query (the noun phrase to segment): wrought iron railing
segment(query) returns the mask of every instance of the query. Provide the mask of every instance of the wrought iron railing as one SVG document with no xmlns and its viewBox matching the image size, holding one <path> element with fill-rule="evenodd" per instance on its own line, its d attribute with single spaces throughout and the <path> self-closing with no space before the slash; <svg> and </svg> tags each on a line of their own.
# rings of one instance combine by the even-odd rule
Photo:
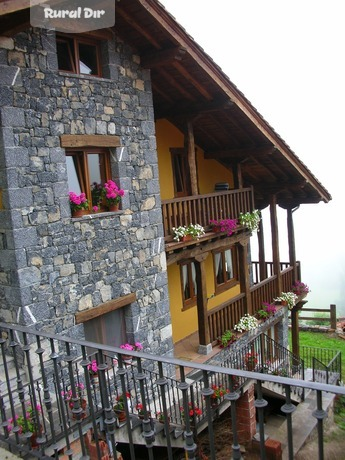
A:
<svg viewBox="0 0 345 460">
<path fill-rule="evenodd" d="M 342 365 L 341 352 L 338 350 L 314 347 L 300 346 L 300 354 L 303 358 L 307 367 L 311 368 L 312 370 L 313 381 L 325 383 L 331 383 L 335 384 L 342 380 Z"/>
<path fill-rule="evenodd" d="M 200 364 L 159 356 L 154 356 L 141 352 L 133 352 L 136 362 L 128 363 L 122 349 L 36 331 L 28 328 L 0 323 L 3 368 L 1 375 L 4 382 L 0 395 L 0 405 L 2 425 L 0 439 L 11 450 L 21 456 L 30 454 L 37 458 L 57 458 L 63 452 L 73 458 L 73 444 L 78 441 L 82 458 L 86 458 L 88 449 L 94 447 L 96 458 L 101 459 L 104 453 L 101 447 L 105 446 L 116 457 L 117 441 L 124 436 L 129 447 L 129 459 L 134 460 L 136 444 L 140 441 L 146 445 L 149 458 L 155 458 L 154 449 L 159 440 L 166 446 L 168 458 L 172 459 L 173 448 L 176 444 L 175 434 L 178 428 L 183 435 L 179 443 L 189 459 L 195 459 L 196 445 L 196 425 L 208 427 L 210 458 L 216 459 L 215 439 L 212 427 L 216 414 L 213 405 L 215 398 L 215 387 L 225 389 L 218 402 L 230 406 L 233 438 L 233 458 L 241 458 L 237 434 L 237 420 L 236 405 L 245 384 L 251 379 L 257 384 L 257 397 L 255 405 L 259 415 L 259 427 L 261 458 L 265 458 L 263 411 L 266 404 L 262 395 L 262 385 L 268 382 L 281 384 L 286 392 L 281 410 L 286 414 L 289 452 L 293 453 L 293 442 L 291 418 L 294 408 L 290 395 L 292 387 L 315 390 L 318 396 L 316 414 L 319 438 L 323 444 L 322 426 L 325 415 L 322 406 L 322 395 L 324 391 L 345 395 L 345 388 L 299 380 L 263 372 L 263 368 L 256 368 L 252 371 L 240 368 L 245 362 L 245 358 L 238 357 L 236 369 L 212 364 Z M 120 421 L 120 416 L 115 416 L 116 404 L 124 400 L 123 408 L 127 421 Z M 271 342 L 266 340 L 262 345 L 255 341 L 253 346 L 260 353 L 269 349 Z M 96 359 L 98 370 L 97 381 L 88 368 L 92 359 Z M 290 355 L 277 357 L 277 362 L 288 361 L 291 370 L 295 364 Z M 183 416 L 197 405 L 200 411 L 192 417 Z M 141 404 L 144 419 L 140 420 L 137 403 Z M 160 424 L 157 418 L 157 412 L 163 413 L 164 423 Z M 136 438 L 133 430 L 138 425 L 142 434 Z M 34 441 L 35 430 L 38 437 Z"/>
</svg>

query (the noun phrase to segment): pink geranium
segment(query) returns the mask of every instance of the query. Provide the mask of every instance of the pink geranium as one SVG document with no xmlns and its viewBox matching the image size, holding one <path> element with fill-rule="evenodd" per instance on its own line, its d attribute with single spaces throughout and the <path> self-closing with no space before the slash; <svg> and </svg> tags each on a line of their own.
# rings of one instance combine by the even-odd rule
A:
<svg viewBox="0 0 345 460">
<path fill-rule="evenodd" d="M 69 198 L 70 204 L 72 211 L 84 209 L 88 209 L 89 204 L 87 199 L 85 193 L 81 193 L 80 196 L 73 192 L 69 192 Z"/>
<path fill-rule="evenodd" d="M 105 197 L 107 205 L 115 205 L 120 203 L 121 199 L 124 195 L 124 190 L 119 188 L 115 182 L 111 180 L 109 180 L 104 184 L 105 192 Z"/>
</svg>

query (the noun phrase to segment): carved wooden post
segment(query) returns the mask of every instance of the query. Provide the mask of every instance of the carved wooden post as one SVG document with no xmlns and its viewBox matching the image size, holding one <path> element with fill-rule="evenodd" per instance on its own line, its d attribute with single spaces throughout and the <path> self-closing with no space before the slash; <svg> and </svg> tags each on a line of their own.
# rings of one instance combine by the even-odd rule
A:
<svg viewBox="0 0 345 460">
<path fill-rule="evenodd" d="M 242 293 L 245 293 L 246 313 L 252 315 L 253 310 L 252 305 L 250 289 L 249 267 L 248 262 L 248 244 L 249 240 L 241 242 L 238 246 L 239 258 L 239 268 L 240 266 L 239 272 L 240 288 Z"/>
<path fill-rule="evenodd" d="M 188 121 L 187 123 L 186 144 L 188 156 L 188 161 L 190 174 L 191 190 L 192 195 L 199 195 L 198 188 L 197 171 L 196 164 L 196 160 L 195 147 L 194 138 L 193 125 L 191 121 Z"/>
<path fill-rule="evenodd" d="M 271 195 L 270 200 L 270 211 L 271 223 L 272 243 L 272 247 L 273 263 L 274 273 L 277 277 L 277 296 L 282 292 L 282 280 L 280 266 L 279 241 L 278 229 L 277 208 L 276 210 L 277 204 L 276 195 Z"/>
<path fill-rule="evenodd" d="M 296 258 L 295 241 L 294 230 L 292 210 L 290 207 L 288 210 L 287 208 L 287 225 L 288 233 L 289 255 L 289 262 L 291 267 L 292 265 L 293 269 L 293 279 L 294 281 L 298 280 L 298 275 L 297 271 Z"/>
<path fill-rule="evenodd" d="M 257 234 L 258 242 L 259 266 L 260 282 L 266 279 L 267 277 L 267 269 L 265 257 L 264 236 L 264 232 L 262 222 L 262 220 L 260 220 L 259 226 Z"/>
</svg>

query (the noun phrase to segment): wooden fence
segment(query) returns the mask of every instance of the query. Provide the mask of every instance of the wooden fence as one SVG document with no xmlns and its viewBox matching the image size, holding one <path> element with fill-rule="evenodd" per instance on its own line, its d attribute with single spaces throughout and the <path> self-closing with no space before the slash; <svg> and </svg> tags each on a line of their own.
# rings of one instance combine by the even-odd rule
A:
<svg viewBox="0 0 345 460">
<path fill-rule="evenodd" d="M 299 320 L 310 321 L 316 321 L 324 323 L 329 323 L 332 329 L 336 329 L 337 328 L 337 324 L 336 305 L 332 304 L 331 304 L 329 309 L 303 308 L 302 312 L 310 312 L 325 313 L 329 313 L 329 316 L 324 317 L 314 316 L 316 317 L 308 316 L 299 316 Z"/>
</svg>

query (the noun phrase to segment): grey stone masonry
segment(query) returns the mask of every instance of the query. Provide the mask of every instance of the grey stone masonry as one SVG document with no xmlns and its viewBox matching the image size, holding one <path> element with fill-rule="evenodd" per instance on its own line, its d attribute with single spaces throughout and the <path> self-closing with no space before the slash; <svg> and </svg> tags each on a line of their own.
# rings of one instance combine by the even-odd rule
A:
<svg viewBox="0 0 345 460">
<path fill-rule="evenodd" d="M 158 354 L 169 353 L 172 349 L 172 334 L 169 308 L 157 158 L 150 73 L 140 68 L 140 60 L 125 43 L 116 39 L 102 45 L 102 78 L 79 75 L 58 71 L 55 32 L 36 29 L 30 29 L 11 38 L 0 36 L 0 193 L 0 319 L 83 338 L 83 325 L 76 325 L 75 314 L 130 293 L 135 293 L 138 300 L 125 308 L 127 336 L 129 340 L 142 341 L 146 350 Z M 93 214 L 72 220 L 69 204 L 65 152 L 61 145 L 61 136 L 66 134 L 83 135 L 117 135 L 121 141 L 121 147 L 111 150 L 111 167 L 114 179 L 125 191 L 121 212 Z"/>
</svg>

